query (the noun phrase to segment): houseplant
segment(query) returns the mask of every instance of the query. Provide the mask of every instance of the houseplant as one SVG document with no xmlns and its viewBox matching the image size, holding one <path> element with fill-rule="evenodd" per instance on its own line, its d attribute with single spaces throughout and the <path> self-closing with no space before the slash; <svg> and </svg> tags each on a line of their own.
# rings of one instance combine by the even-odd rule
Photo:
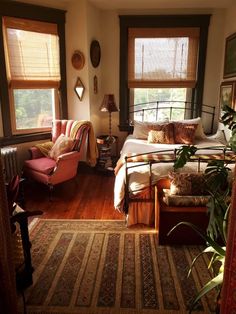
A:
<svg viewBox="0 0 236 314">
<path fill-rule="evenodd" d="M 224 266 L 226 251 L 228 214 L 230 209 L 229 194 L 230 196 L 230 184 L 228 179 L 230 170 L 224 161 L 217 160 L 209 162 L 204 173 L 206 188 L 211 197 L 207 205 L 209 216 L 209 223 L 206 231 L 201 230 L 200 228 L 188 222 L 181 222 L 175 226 L 170 230 L 169 234 L 174 230 L 181 225 L 185 225 L 190 227 L 194 230 L 206 241 L 207 247 L 206 249 L 193 259 L 189 272 L 190 273 L 197 259 L 203 254 L 211 253 L 212 254 L 208 268 L 212 270 L 213 278 L 202 287 L 193 301 L 190 309 L 190 313 L 194 308 L 199 299 L 215 287 L 218 292 L 218 299 L 220 296 L 221 286 L 223 282 Z M 229 147 L 236 153 L 236 114 L 235 110 L 225 105 L 222 109 L 223 111 L 221 122 L 231 130 L 231 137 L 229 141 Z M 177 153 L 177 158 L 173 168 L 177 169 L 183 167 L 188 160 L 196 153 L 197 149 L 195 146 L 183 146 Z M 214 266 L 218 263 L 218 267 Z"/>
</svg>

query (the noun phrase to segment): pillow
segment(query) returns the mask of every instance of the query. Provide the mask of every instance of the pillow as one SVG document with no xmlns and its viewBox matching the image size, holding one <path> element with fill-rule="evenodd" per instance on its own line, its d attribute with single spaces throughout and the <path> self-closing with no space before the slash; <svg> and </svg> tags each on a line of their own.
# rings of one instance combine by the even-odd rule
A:
<svg viewBox="0 0 236 314">
<path fill-rule="evenodd" d="M 202 121 L 201 117 L 197 117 L 199 118 L 190 119 L 179 121 L 170 121 L 173 122 L 179 122 L 189 124 L 197 124 L 196 132 L 195 133 L 195 138 L 199 139 L 203 139 L 206 138 L 206 135 L 205 135 L 202 123 Z"/>
<path fill-rule="evenodd" d="M 50 149 L 49 155 L 51 158 L 56 160 L 60 155 L 71 151 L 72 150 L 74 145 L 74 141 L 72 138 L 68 137 L 63 134 L 61 134 L 57 139 L 54 144 L 51 150 Z"/>
<path fill-rule="evenodd" d="M 195 136 L 196 128 L 197 128 L 197 124 L 190 124 L 178 122 L 174 122 L 174 142 L 177 144 L 186 144 L 188 145 L 193 144 Z"/>
<path fill-rule="evenodd" d="M 164 194 L 163 197 L 163 201 L 166 205 L 171 206 L 193 206 L 191 207 L 200 206 L 206 206 L 206 205 L 210 199 L 210 196 L 208 195 L 199 195 L 195 196 L 185 195 L 186 196 L 178 195 L 171 195 L 170 190 L 168 189 L 163 189 Z"/>
<path fill-rule="evenodd" d="M 199 172 L 200 173 L 184 173 L 172 172 L 169 174 L 170 184 L 170 194 L 173 195 L 202 195 L 206 194 L 206 192 L 204 174 Z"/>
<path fill-rule="evenodd" d="M 165 143 L 165 135 L 164 131 L 160 130 L 161 131 L 152 130 L 150 132 L 149 130 L 148 137 L 148 143 Z"/>
<path fill-rule="evenodd" d="M 156 122 L 144 122 L 134 121 L 134 126 L 133 135 L 134 137 L 139 139 L 143 139 L 147 140 L 149 131 L 152 129 L 157 129 L 154 127 L 160 124 L 167 123 L 169 122 L 169 120 L 168 118 L 162 121 Z"/>
<path fill-rule="evenodd" d="M 216 130 L 218 131 L 214 134 L 210 136 L 207 136 L 207 138 L 215 140 L 219 142 L 224 145 L 227 145 L 228 144 L 226 139 L 225 134 L 223 130 Z"/>
<path fill-rule="evenodd" d="M 155 125 L 153 129 L 149 131 L 148 136 L 148 143 L 155 143 L 170 144 L 174 144 L 174 133 L 173 124 L 171 123 L 162 123 L 164 124 Z"/>
</svg>

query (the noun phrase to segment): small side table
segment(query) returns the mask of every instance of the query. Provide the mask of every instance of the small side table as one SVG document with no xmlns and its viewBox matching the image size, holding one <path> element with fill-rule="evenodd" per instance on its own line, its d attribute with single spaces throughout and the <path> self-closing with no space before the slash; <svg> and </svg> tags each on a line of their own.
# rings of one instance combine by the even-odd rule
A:
<svg viewBox="0 0 236 314">
<path fill-rule="evenodd" d="M 116 157 L 117 158 L 119 153 L 118 152 L 118 136 L 112 135 L 114 137 L 115 141 L 114 143 L 110 144 L 106 141 L 106 138 L 109 136 L 107 135 L 101 135 L 97 137 L 97 144 L 100 145 L 106 146 L 109 147 L 109 145 L 112 149 L 113 145 L 115 145 L 115 155 L 112 155 L 112 157 Z"/>
<path fill-rule="evenodd" d="M 102 135 L 97 137 L 97 141 L 99 153 L 99 157 L 97 163 L 97 168 L 99 171 L 112 172 L 114 168 L 117 161 L 118 155 L 118 138 L 117 136 L 113 136 L 115 140 L 114 143 L 110 143 L 106 140 L 108 136 L 109 135 Z M 113 150 L 113 146 L 115 149 L 115 155 L 113 151 Z"/>
</svg>

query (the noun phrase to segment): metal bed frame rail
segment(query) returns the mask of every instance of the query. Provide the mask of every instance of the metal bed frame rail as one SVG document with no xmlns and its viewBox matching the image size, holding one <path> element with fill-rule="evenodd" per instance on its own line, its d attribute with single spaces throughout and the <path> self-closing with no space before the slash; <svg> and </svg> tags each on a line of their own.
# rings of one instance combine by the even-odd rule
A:
<svg viewBox="0 0 236 314">
<path fill-rule="evenodd" d="M 178 149 L 169 149 L 158 151 L 153 151 L 145 153 L 134 154 L 131 156 L 125 156 L 125 193 L 124 212 L 128 215 L 129 202 L 148 202 L 152 201 L 152 189 L 155 183 L 152 179 L 152 165 L 158 163 L 173 163 L 176 161 Z M 198 148 L 196 152 L 187 162 L 198 162 L 198 171 L 200 171 L 201 162 L 206 162 L 214 160 L 222 160 L 226 162 L 231 164 L 236 162 L 236 154 L 228 147 L 224 146 L 220 147 L 219 146 L 215 147 Z M 129 169 L 133 168 L 137 168 L 141 166 L 149 166 L 149 184 L 147 187 L 133 191 L 134 192 L 140 192 L 149 189 L 149 199 L 135 198 L 130 198 L 129 181 Z M 138 157 L 146 156 L 144 159 L 149 155 L 155 156 L 155 159 L 146 161 L 142 161 L 138 164 L 132 165 L 131 159 L 138 159 Z M 212 151 L 219 151 L 219 153 L 211 154 L 197 154 L 197 151 L 201 150 Z M 158 154 L 160 156 L 158 159 Z"/>
</svg>

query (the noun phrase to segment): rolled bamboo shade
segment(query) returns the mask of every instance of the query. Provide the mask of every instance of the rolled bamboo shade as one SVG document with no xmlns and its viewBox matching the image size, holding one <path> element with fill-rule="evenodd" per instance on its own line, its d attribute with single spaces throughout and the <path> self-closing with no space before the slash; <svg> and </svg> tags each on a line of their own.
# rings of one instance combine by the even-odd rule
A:
<svg viewBox="0 0 236 314">
<path fill-rule="evenodd" d="M 199 28 L 130 28 L 128 35 L 128 88 L 140 88 L 144 87 L 148 88 L 157 87 L 180 87 L 193 88 L 196 83 L 196 78 L 199 36 Z"/>
<path fill-rule="evenodd" d="M 60 68 L 59 45 L 59 38 L 57 34 L 57 24 L 46 23 L 35 21 L 4 17 L 4 22 L 6 38 L 6 46 L 8 61 L 8 74 L 11 87 L 16 87 L 23 88 L 25 82 L 33 87 L 36 85 L 43 88 L 47 87 L 54 88 L 58 87 L 60 80 Z"/>
</svg>

